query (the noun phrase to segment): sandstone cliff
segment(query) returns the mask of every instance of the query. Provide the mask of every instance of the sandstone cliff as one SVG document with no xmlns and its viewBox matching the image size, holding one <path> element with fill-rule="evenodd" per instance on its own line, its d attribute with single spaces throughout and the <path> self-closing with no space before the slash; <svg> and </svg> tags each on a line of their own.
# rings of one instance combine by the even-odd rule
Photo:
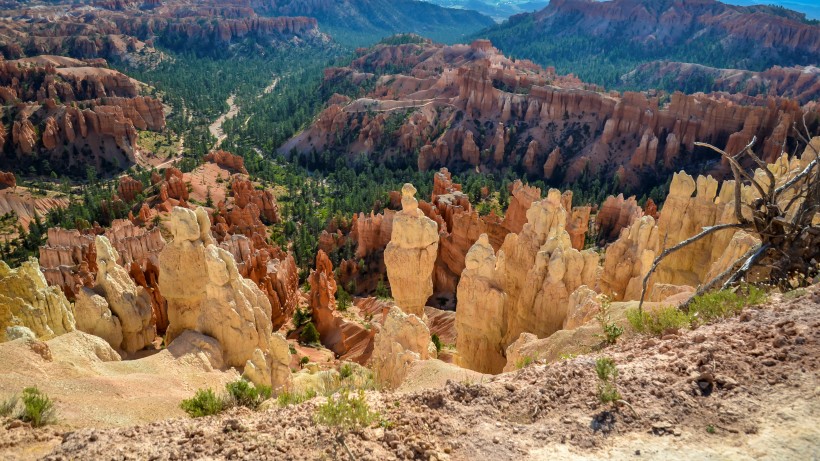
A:
<svg viewBox="0 0 820 461">
<path fill-rule="evenodd" d="M 32 258 L 18 268 L 12 269 L 4 262 L 0 260 L 0 336 L 3 340 L 14 339 L 20 332 L 15 330 L 26 329 L 37 338 L 45 340 L 75 330 L 75 322 L 72 307 L 62 292 L 57 288 L 48 286 L 36 260 Z"/>
<path fill-rule="evenodd" d="M 264 293 L 252 282 L 242 278 L 230 253 L 216 246 L 210 231 L 210 222 L 206 211 L 202 207 L 195 211 L 178 207 L 173 210 L 167 225 L 174 238 L 159 254 L 160 269 L 159 286 L 168 302 L 169 325 L 167 335 L 169 344 L 185 330 L 196 331 L 215 338 L 222 346 L 225 365 L 245 368 L 248 377 L 257 384 L 272 385 L 275 389 L 290 385 L 290 373 L 283 373 L 283 368 L 287 368 L 290 360 L 284 340 L 272 336 L 271 305 Z"/>
<path fill-rule="evenodd" d="M 531 176 L 547 179 L 553 184 L 571 183 L 582 177 L 612 179 L 617 175 L 622 185 L 639 186 L 648 172 L 667 173 L 678 167 L 693 164 L 712 155 L 695 148 L 694 141 L 710 142 L 734 153 L 756 135 L 761 156 L 771 163 L 779 156 L 781 142 L 793 147 L 797 142 L 790 123 L 806 114 L 810 124 L 819 118 L 816 106 L 778 96 L 734 94 L 673 94 L 666 104 L 658 96 L 639 93 L 604 93 L 600 89 L 541 68 L 525 60 L 509 60 L 484 40 L 470 45 L 443 46 L 430 44 L 380 45 L 366 51 L 348 67 L 326 71 L 327 81 L 346 79 L 353 83 L 364 77 L 375 81 L 376 88 L 362 99 L 350 101 L 338 99 L 319 116 L 315 124 L 286 143 L 280 150 L 283 154 L 328 150 L 353 157 L 363 153 L 383 159 L 400 157 L 416 158 L 419 170 L 447 167 L 455 172 L 477 167 L 490 170 L 512 167 Z M 728 173 L 726 165 L 715 164 L 713 175 Z"/>
</svg>

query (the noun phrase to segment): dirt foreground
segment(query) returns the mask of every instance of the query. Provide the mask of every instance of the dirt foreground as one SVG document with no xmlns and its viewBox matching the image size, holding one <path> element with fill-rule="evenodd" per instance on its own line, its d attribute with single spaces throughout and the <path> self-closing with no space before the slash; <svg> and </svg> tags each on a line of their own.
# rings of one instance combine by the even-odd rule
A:
<svg viewBox="0 0 820 461">
<path fill-rule="evenodd" d="M 815 286 L 800 296 L 773 295 L 768 305 L 746 309 L 739 317 L 659 339 L 633 338 L 594 354 L 548 364 L 535 364 L 518 371 L 475 382 L 470 379 L 415 393 L 367 393 L 371 408 L 380 413 L 380 423 L 346 435 L 346 443 L 356 460 L 408 459 L 445 460 L 507 459 L 524 460 L 593 460 L 597 459 L 662 460 L 812 460 L 820 457 L 820 410 L 817 366 L 820 355 L 820 291 Z M 216 417 L 166 420 L 127 428 L 102 429 L 88 428 L 61 434 L 57 429 L 12 428 L 8 421 L 0 429 L 0 447 L 7 453 L 23 453 L 33 441 L 53 440 L 54 450 L 45 460 L 100 459 L 263 459 L 350 459 L 336 439 L 334 430 L 314 422 L 315 407 L 325 400 L 319 396 L 305 404 L 256 412 L 238 408 Z M 619 369 L 618 390 L 634 409 L 599 404 L 596 395 L 595 359 L 603 354 L 615 360 Z M 159 383 L 157 393 L 169 387 Z"/>
</svg>

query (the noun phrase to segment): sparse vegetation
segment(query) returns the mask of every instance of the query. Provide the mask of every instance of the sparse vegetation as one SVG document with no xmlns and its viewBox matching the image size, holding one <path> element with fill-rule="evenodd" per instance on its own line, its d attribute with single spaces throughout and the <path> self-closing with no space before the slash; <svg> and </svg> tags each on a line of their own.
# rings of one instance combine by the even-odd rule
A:
<svg viewBox="0 0 820 461">
<path fill-rule="evenodd" d="M 264 401 L 270 399 L 272 395 L 272 389 L 267 386 L 256 386 L 244 379 L 240 379 L 226 384 L 224 395 L 219 395 L 211 389 L 199 389 L 191 399 L 182 400 L 180 406 L 188 415 L 194 418 L 215 415 L 231 407 L 242 406 L 256 411 Z"/>
<path fill-rule="evenodd" d="M 663 307 L 651 311 L 635 309 L 631 309 L 626 312 L 629 323 L 636 332 L 659 336 L 668 331 L 705 324 L 715 320 L 732 316 L 738 313 L 745 307 L 760 304 L 766 300 L 766 293 L 762 288 L 751 285 L 743 285 L 734 289 L 721 290 L 694 297 L 688 304 L 688 313 L 672 306 Z"/>
<path fill-rule="evenodd" d="M 431 336 L 431 340 L 435 346 L 438 355 L 439 353 L 440 355 L 443 346 L 441 341 L 438 335 L 436 334 L 432 334 Z"/>
<path fill-rule="evenodd" d="M 533 363 L 535 362 L 536 358 L 531 356 L 526 356 L 519 358 L 516 362 L 516 369 L 522 369 L 527 367 Z"/>
<path fill-rule="evenodd" d="M 283 391 L 277 398 L 277 404 L 281 407 L 286 407 L 286 406 L 299 404 L 309 400 L 317 396 L 317 391 L 313 389 L 309 389 L 306 391 L 301 393 L 297 392 Z"/>
<path fill-rule="evenodd" d="M 715 434 L 716 432 L 714 425 L 707 425 L 706 428 L 706 432 L 710 434 Z"/>
<path fill-rule="evenodd" d="M 262 402 L 271 398 L 272 390 L 269 386 L 255 386 L 245 380 L 241 379 L 236 381 L 226 384 L 226 388 L 229 406 L 242 406 L 253 409 L 258 409 Z"/>
<path fill-rule="evenodd" d="M 598 379 L 598 399 L 603 404 L 608 404 L 617 402 L 621 400 L 621 396 L 617 389 L 617 382 L 618 372 L 617 367 L 612 359 L 605 357 L 596 359 L 595 368 Z"/>
<path fill-rule="evenodd" d="M 378 419 L 378 413 L 372 412 L 366 402 L 364 392 L 361 390 L 352 397 L 349 390 L 345 389 L 340 392 L 338 396 L 328 398 L 327 402 L 317 407 L 316 422 L 324 425 L 334 427 L 341 431 L 348 431 L 368 426 Z"/>
<path fill-rule="evenodd" d="M 314 346 L 318 346 L 320 343 L 320 336 L 318 331 L 312 321 L 306 324 L 303 329 L 300 335 L 300 342 L 305 345 Z"/>
<path fill-rule="evenodd" d="M 596 319 L 600 324 L 603 331 L 603 335 L 604 340 L 607 345 L 614 345 L 620 336 L 624 333 L 624 329 L 611 321 L 611 314 L 610 310 L 611 306 L 611 298 L 605 295 L 601 296 L 601 307 Z"/>
<path fill-rule="evenodd" d="M 0 402 L 0 417 L 7 417 L 12 416 L 16 407 L 19 401 L 19 397 L 16 395 L 14 395 Z"/>
<path fill-rule="evenodd" d="M 195 394 L 193 398 L 181 401 L 180 407 L 190 416 L 195 418 L 214 415 L 219 413 L 224 410 L 223 400 L 211 389 L 199 389 Z"/>
</svg>

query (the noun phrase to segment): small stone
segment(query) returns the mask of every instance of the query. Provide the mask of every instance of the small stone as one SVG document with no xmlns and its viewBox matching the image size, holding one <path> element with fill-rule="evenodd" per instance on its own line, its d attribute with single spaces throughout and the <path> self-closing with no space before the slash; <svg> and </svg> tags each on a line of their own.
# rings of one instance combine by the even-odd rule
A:
<svg viewBox="0 0 820 461">
<path fill-rule="evenodd" d="M 500 442 L 500 441 L 499 437 L 495 436 L 494 436 L 492 440 L 494 444 L 499 444 Z"/>
<path fill-rule="evenodd" d="M 697 333 L 693 338 L 693 342 L 697 344 L 698 344 L 702 343 L 706 341 L 706 336 L 702 333 Z"/>
</svg>

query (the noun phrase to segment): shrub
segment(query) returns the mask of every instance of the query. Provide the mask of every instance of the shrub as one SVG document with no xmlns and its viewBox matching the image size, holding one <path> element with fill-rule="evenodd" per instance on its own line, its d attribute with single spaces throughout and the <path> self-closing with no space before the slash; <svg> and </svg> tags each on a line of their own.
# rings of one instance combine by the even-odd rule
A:
<svg viewBox="0 0 820 461">
<path fill-rule="evenodd" d="M 213 415 L 220 413 L 224 408 L 224 401 L 216 395 L 212 389 L 199 389 L 193 398 L 181 401 L 180 407 L 190 416 L 195 418 Z"/>
<path fill-rule="evenodd" d="M 300 340 L 303 344 L 310 345 L 318 345 L 320 342 L 320 336 L 318 331 L 313 323 L 310 320 L 305 326 L 302 331 L 300 335 Z"/>
<path fill-rule="evenodd" d="M 306 365 L 310 362 L 310 358 L 306 356 L 303 356 L 300 360 L 300 367 L 304 367 Z"/>
<path fill-rule="evenodd" d="M 689 325 L 689 319 L 687 315 L 675 307 L 671 306 L 666 306 L 655 310 L 650 311 L 644 310 L 641 312 L 637 308 L 629 309 L 626 313 L 627 319 L 634 330 L 639 333 L 647 333 L 659 336 L 669 329 L 678 329 Z"/>
<path fill-rule="evenodd" d="M 436 334 L 432 334 L 431 337 L 431 341 L 434 343 L 437 353 L 440 353 L 442 349 L 442 343 L 438 335 Z"/>
<path fill-rule="evenodd" d="M 707 293 L 693 298 L 688 307 L 690 323 L 693 325 L 704 324 L 720 318 L 728 317 L 737 314 L 745 307 L 759 304 L 765 301 L 766 295 L 763 289 L 750 285 L 742 285 L 733 290 L 721 290 Z"/>
<path fill-rule="evenodd" d="M 598 397 L 601 403 L 606 404 L 620 401 L 621 397 L 617 389 L 616 384 L 618 373 L 617 367 L 612 359 L 605 357 L 601 357 L 596 360 L 595 368 L 597 376 L 599 380 L 598 385 Z"/>
<path fill-rule="evenodd" d="M 518 369 L 522 369 L 527 367 L 532 364 L 535 360 L 535 358 L 531 356 L 524 356 L 516 361 L 516 368 Z"/>
<path fill-rule="evenodd" d="M 610 314 L 611 299 L 607 296 L 602 296 L 601 301 L 601 307 L 596 319 L 599 322 L 604 333 L 603 336 L 607 345 L 614 345 L 619 337 L 623 334 L 624 329 L 616 324 L 611 322 L 611 312 Z"/>
<path fill-rule="evenodd" d="M 227 397 L 224 406 L 243 406 L 252 409 L 258 409 L 262 402 L 271 398 L 272 390 L 269 386 L 255 386 L 243 379 L 238 380 L 226 384 Z"/>
<path fill-rule="evenodd" d="M 42 393 L 35 387 L 30 387 L 23 390 L 21 400 L 23 404 L 22 414 L 19 417 L 24 421 L 29 422 L 35 427 L 39 427 L 54 422 L 56 415 L 56 411 L 52 400 Z"/>
<path fill-rule="evenodd" d="M 627 319 L 634 330 L 640 333 L 646 333 L 654 335 L 661 335 L 667 330 L 700 325 L 737 314 L 745 307 L 759 304 L 765 301 L 766 295 L 763 289 L 750 285 L 743 285 L 734 290 L 721 290 L 707 293 L 694 297 L 688 305 L 688 312 L 684 312 L 675 307 L 669 306 L 651 311 L 640 312 L 636 309 L 631 309 L 626 312 Z"/>
<path fill-rule="evenodd" d="M 14 412 L 16 408 L 20 398 L 16 395 L 14 395 L 0 402 L 0 417 L 7 417 L 11 416 Z"/>
<path fill-rule="evenodd" d="M 367 404 L 363 391 L 359 391 L 357 395 L 351 396 L 349 391 L 345 389 L 336 397 L 329 397 L 328 400 L 317 408 L 316 418 L 316 422 L 328 426 L 335 427 L 341 430 L 345 431 L 368 426 L 378 418 L 378 414 L 370 411 L 369 405 Z"/>
<path fill-rule="evenodd" d="M 299 404 L 306 401 L 311 399 L 317 396 L 317 393 L 314 389 L 310 389 L 303 393 L 295 393 L 287 391 L 283 391 L 277 398 L 277 402 L 280 407 L 285 407 L 290 405 Z"/>
<path fill-rule="evenodd" d="M 341 366 L 339 370 L 339 374 L 341 379 L 346 379 L 353 375 L 353 368 L 351 364 L 347 363 L 346 363 Z"/>
<path fill-rule="evenodd" d="M 312 320 L 312 315 L 310 311 L 306 309 L 304 310 L 298 308 L 294 310 L 293 317 L 293 323 L 295 328 L 297 329 L 306 325 Z"/>
</svg>

